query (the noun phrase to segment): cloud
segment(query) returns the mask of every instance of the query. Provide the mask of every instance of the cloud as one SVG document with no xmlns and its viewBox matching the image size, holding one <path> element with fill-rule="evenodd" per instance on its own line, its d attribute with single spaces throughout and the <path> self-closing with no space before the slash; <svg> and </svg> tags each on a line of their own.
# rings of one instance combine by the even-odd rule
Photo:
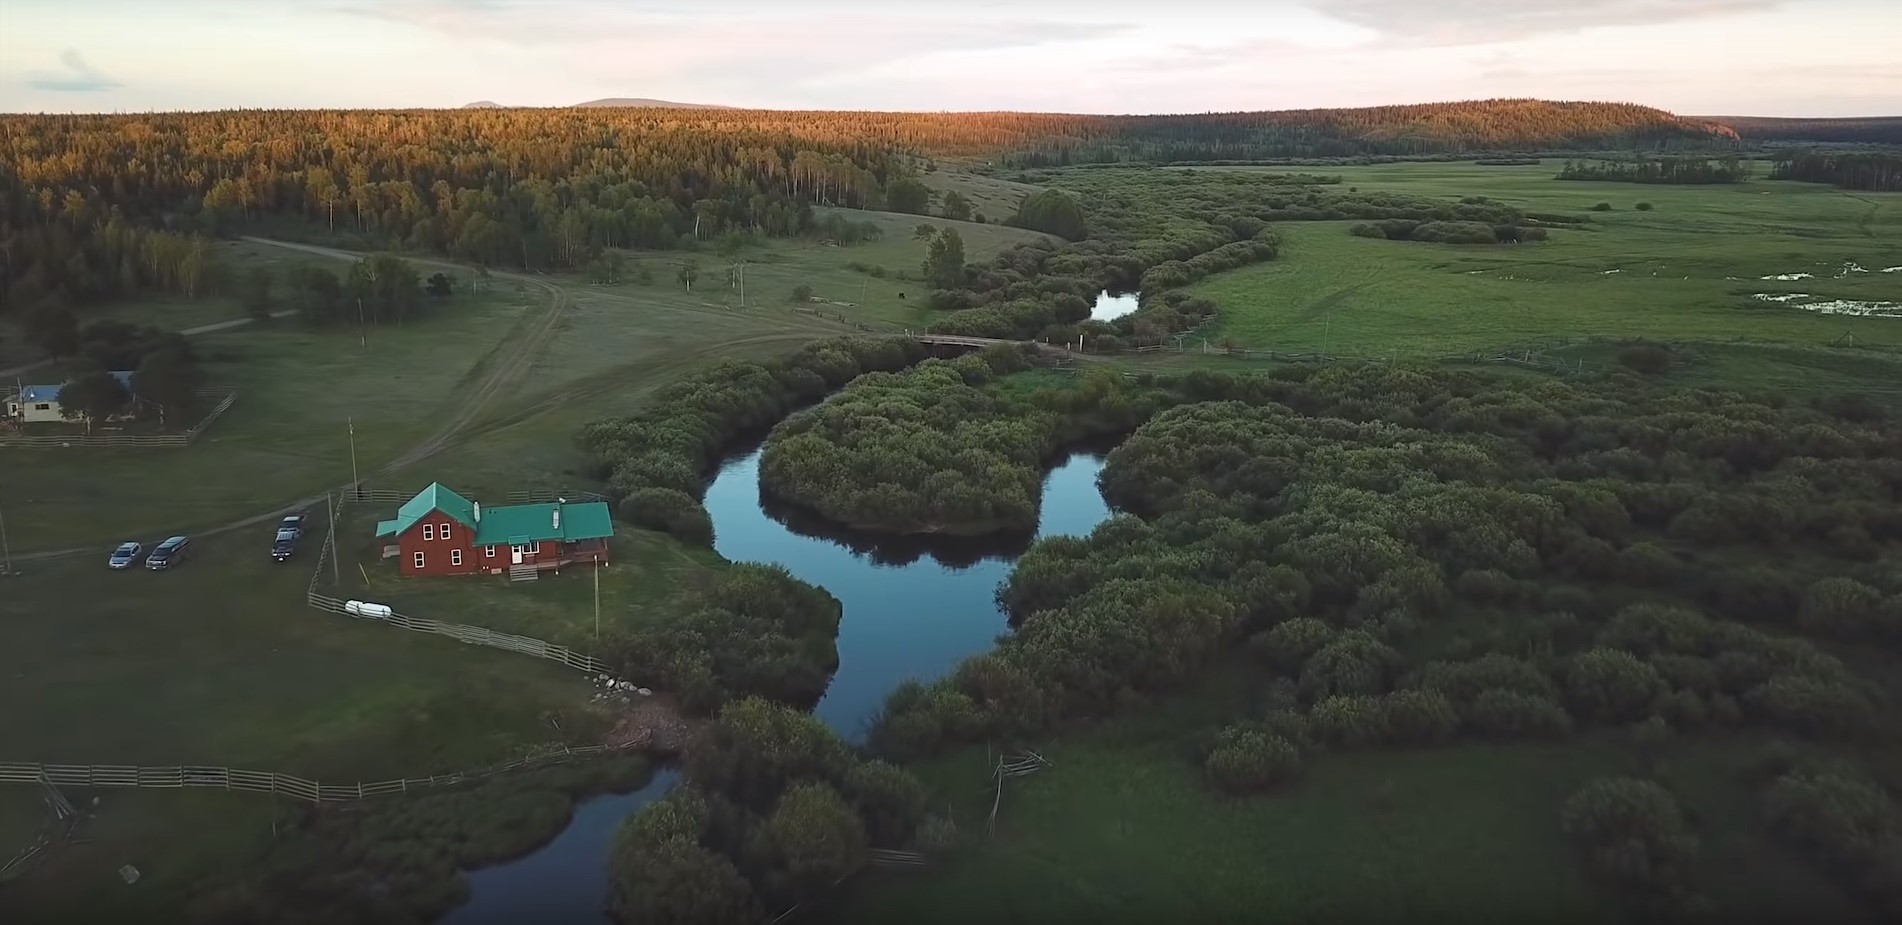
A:
<svg viewBox="0 0 1902 925">
<path fill-rule="evenodd" d="M 57 73 L 39 72 L 30 72 L 27 81 L 28 86 L 41 90 L 67 92 L 98 92 L 123 87 L 120 82 L 89 65 L 77 50 L 68 48 L 61 53 L 60 59 L 66 70 Z"/>
<path fill-rule="evenodd" d="M 1301 0 L 1303 5 L 1335 19 L 1381 32 L 1387 44 L 1430 45 L 1483 44 L 1595 27 L 1648 25 L 1768 10 L 1784 5 L 1782 0 L 1552 0 Z"/>
</svg>

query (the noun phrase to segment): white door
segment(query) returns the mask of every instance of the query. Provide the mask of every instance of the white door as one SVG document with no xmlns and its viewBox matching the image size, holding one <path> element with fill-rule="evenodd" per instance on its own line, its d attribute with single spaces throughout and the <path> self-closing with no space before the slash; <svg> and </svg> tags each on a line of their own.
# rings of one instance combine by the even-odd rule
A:
<svg viewBox="0 0 1902 925">
<path fill-rule="evenodd" d="M 523 547 L 520 545 L 511 545 L 511 550 L 512 564 L 518 565 L 523 563 Z"/>
</svg>

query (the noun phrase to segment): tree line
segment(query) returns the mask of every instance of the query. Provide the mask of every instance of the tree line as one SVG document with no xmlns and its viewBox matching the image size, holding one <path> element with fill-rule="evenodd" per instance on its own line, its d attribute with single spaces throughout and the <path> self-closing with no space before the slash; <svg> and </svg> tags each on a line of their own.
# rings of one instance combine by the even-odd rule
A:
<svg viewBox="0 0 1902 925">
<path fill-rule="evenodd" d="M 1843 188 L 1878 191 L 1902 191 L 1902 155 L 1883 153 L 1844 153 L 1800 152 L 1781 155 L 1773 167 L 1771 178 L 1830 184 Z"/>
<path fill-rule="evenodd" d="M 1753 161 L 1732 156 L 1718 159 L 1681 157 L 1655 158 L 1641 158 L 1634 160 L 1566 160 L 1556 178 L 1561 180 L 1608 181 L 1653 184 L 1697 185 L 1712 184 L 1733 184 L 1746 182 L 1754 172 Z"/>
</svg>

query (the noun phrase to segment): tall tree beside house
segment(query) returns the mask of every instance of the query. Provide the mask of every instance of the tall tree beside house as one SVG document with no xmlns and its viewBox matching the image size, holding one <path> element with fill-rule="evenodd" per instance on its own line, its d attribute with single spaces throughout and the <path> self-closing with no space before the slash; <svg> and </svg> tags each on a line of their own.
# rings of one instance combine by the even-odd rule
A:
<svg viewBox="0 0 1902 925">
<path fill-rule="evenodd" d="M 421 292 L 421 281 L 418 272 L 409 262 L 390 254 L 376 254 L 352 264 L 344 283 L 346 300 L 361 300 L 363 323 L 369 325 L 401 323 L 419 306 Z"/>
<path fill-rule="evenodd" d="M 124 411 L 131 400 L 131 395 L 119 381 L 103 369 L 97 369 L 72 379 L 61 388 L 57 396 L 62 416 L 70 420 L 83 419 L 90 434 L 98 421 L 105 420 Z"/>
<path fill-rule="evenodd" d="M 176 350 L 160 349 L 147 355 L 132 375 L 132 392 L 157 407 L 162 425 L 179 418 L 196 404 L 196 389 L 202 384 L 202 371 L 190 357 Z"/>
</svg>

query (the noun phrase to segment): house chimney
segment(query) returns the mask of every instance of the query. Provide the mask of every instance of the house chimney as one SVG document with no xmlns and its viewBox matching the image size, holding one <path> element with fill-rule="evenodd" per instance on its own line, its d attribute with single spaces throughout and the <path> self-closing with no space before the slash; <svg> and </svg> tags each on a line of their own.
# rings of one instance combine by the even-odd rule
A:
<svg viewBox="0 0 1902 925">
<path fill-rule="evenodd" d="M 481 515 L 480 505 L 479 502 L 473 502 L 473 517 L 475 522 L 479 524 Z"/>
</svg>

